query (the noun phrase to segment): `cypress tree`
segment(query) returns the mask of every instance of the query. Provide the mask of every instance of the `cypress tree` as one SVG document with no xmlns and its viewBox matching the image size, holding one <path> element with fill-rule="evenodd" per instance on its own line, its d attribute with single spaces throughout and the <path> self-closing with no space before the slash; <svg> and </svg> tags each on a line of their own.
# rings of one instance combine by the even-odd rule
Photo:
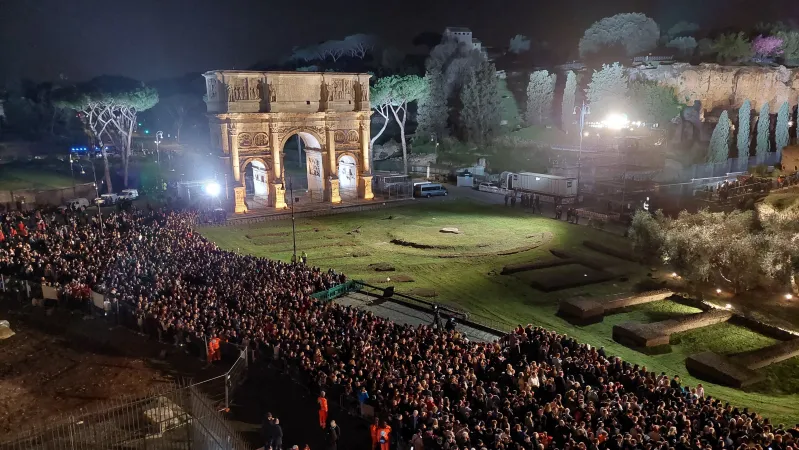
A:
<svg viewBox="0 0 799 450">
<path fill-rule="evenodd" d="M 564 130 L 568 130 L 573 121 L 573 115 L 575 103 L 575 94 L 577 86 L 577 81 L 575 73 L 572 71 L 568 71 L 562 101 L 561 122 L 561 126 Z"/>
<path fill-rule="evenodd" d="M 784 148 L 788 146 L 789 142 L 789 104 L 785 101 L 778 111 L 776 123 L 775 138 L 776 147 L 775 151 L 779 152 Z"/>
<path fill-rule="evenodd" d="M 770 150 L 770 117 L 769 104 L 766 102 L 760 110 L 757 127 L 757 134 L 756 155 L 759 157 L 764 157 Z"/>
<path fill-rule="evenodd" d="M 738 157 L 748 157 L 750 145 L 751 121 L 751 102 L 747 99 L 739 109 L 738 116 L 739 123 L 738 130 L 737 141 Z"/>
<path fill-rule="evenodd" d="M 729 144 L 731 125 L 726 109 L 720 116 L 717 124 L 711 136 L 708 158 L 708 162 L 714 163 L 723 162 L 727 160 L 729 156 Z"/>
<path fill-rule="evenodd" d="M 541 70 L 531 73 L 527 89 L 527 104 L 526 119 L 528 124 L 537 125 L 543 125 L 551 122 L 552 105 L 556 78 L 556 74 L 551 74 L 546 70 Z"/>
</svg>

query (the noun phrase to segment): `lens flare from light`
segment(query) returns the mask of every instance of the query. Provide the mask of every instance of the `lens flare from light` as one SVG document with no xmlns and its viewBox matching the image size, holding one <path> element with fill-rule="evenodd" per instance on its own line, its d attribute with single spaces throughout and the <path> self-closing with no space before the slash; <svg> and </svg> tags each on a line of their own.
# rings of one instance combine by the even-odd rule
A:
<svg viewBox="0 0 799 450">
<path fill-rule="evenodd" d="M 610 129 L 619 130 L 625 128 L 629 126 L 629 121 L 627 115 L 623 114 L 609 114 L 602 122 L 603 126 Z"/>
<path fill-rule="evenodd" d="M 221 191 L 221 187 L 218 183 L 214 182 L 213 182 L 206 184 L 204 187 L 204 191 L 209 195 L 213 197 L 215 197 L 219 195 Z"/>
</svg>

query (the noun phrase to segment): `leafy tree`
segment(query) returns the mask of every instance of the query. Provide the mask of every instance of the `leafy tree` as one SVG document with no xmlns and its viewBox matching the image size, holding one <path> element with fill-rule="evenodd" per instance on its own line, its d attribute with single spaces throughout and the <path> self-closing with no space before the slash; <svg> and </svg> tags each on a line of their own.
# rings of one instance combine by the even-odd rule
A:
<svg viewBox="0 0 799 450">
<path fill-rule="evenodd" d="M 295 46 L 292 50 L 292 54 L 290 55 L 289 60 L 294 61 L 301 61 L 307 63 L 309 62 L 323 60 L 325 56 L 322 54 L 320 46 L 316 45 L 304 47 L 299 47 Z"/>
<path fill-rule="evenodd" d="M 780 31 L 776 36 L 782 40 L 782 54 L 785 64 L 794 66 L 799 64 L 799 31 Z"/>
<path fill-rule="evenodd" d="M 105 166 L 105 174 L 108 192 L 112 192 L 110 173 L 104 142 L 111 141 L 115 147 L 121 151 L 124 175 L 123 184 L 128 187 L 128 164 L 131 151 L 131 140 L 137 121 L 137 114 L 153 107 L 159 100 L 157 91 L 137 81 L 122 77 L 102 76 L 85 83 L 63 91 L 59 95 L 59 104 L 64 107 L 73 109 L 80 114 L 87 128 L 92 134 L 98 146 L 102 149 Z"/>
<path fill-rule="evenodd" d="M 714 42 L 712 39 L 706 38 L 701 38 L 697 43 L 697 50 L 699 55 L 703 57 L 707 57 L 715 53 Z"/>
<path fill-rule="evenodd" d="M 500 98 L 497 88 L 495 66 L 490 62 L 484 59 L 473 73 L 461 94 L 461 98 L 463 106 L 461 112 L 461 121 L 466 131 L 469 141 L 477 143 L 485 143 L 489 141 L 499 128 L 501 120 Z"/>
<path fill-rule="evenodd" d="M 677 219 L 664 221 L 663 246 L 664 262 L 671 264 L 684 278 L 697 282 L 722 282 L 729 283 L 735 292 L 751 289 L 758 284 L 762 271 L 761 256 L 766 250 L 763 236 L 752 232 L 756 222 L 753 212 L 736 210 L 729 213 L 712 213 L 705 209 L 695 214 L 681 213 Z"/>
<path fill-rule="evenodd" d="M 368 54 L 372 53 L 380 40 L 376 36 L 369 34 L 360 34 L 348 35 L 343 41 L 343 44 L 349 56 L 360 59 L 364 59 Z"/>
<path fill-rule="evenodd" d="M 400 129 L 401 142 L 403 154 L 404 171 L 407 175 L 408 164 L 407 149 L 407 144 L 405 136 L 405 131 L 408 114 L 408 105 L 413 102 L 422 99 L 426 94 L 427 85 L 422 77 L 414 75 L 394 75 L 377 80 L 375 91 L 379 94 L 378 100 L 385 105 L 392 115 Z"/>
<path fill-rule="evenodd" d="M 572 117 L 575 104 L 575 96 L 577 84 L 577 79 L 576 75 L 573 71 L 569 71 L 567 74 L 562 101 L 561 120 L 561 125 L 563 129 L 568 129 L 570 124 L 573 122 Z"/>
<path fill-rule="evenodd" d="M 531 46 L 531 40 L 525 36 L 519 34 L 512 38 L 511 39 L 509 45 L 509 51 L 512 53 L 518 54 L 529 51 Z"/>
<path fill-rule="evenodd" d="M 695 23 L 691 22 L 684 21 L 680 21 L 674 25 L 666 31 L 665 37 L 669 40 L 674 40 L 675 38 L 692 36 L 695 33 L 700 29 L 699 25 Z"/>
<path fill-rule="evenodd" d="M 382 126 L 378 132 L 373 134 L 370 141 L 370 149 L 373 148 L 374 144 L 385 131 L 391 118 L 391 112 L 389 106 L 391 99 L 390 95 L 392 86 L 391 81 L 388 76 L 377 80 L 375 84 L 370 87 L 370 104 L 372 108 L 383 120 Z"/>
<path fill-rule="evenodd" d="M 481 52 L 454 39 L 446 38 L 432 50 L 426 62 L 426 67 L 427 71 L 435 69 L 440 70 L 443 76 L 444 84 L 444 90 L 447 98 L 457 98 L 461 88 L 469 79 L 473 70 L 475 70 L 485 58 Z"/>
<path fill-rule="evenodd" d="M 751 103 L 747 98 L 739 109 L 738 116 L 738 130 L 737 141 L 738 157 L 748 157 L 750 145 L 751 123 Z"/>
<path fill-rule="evenodd" d="M 736 63 L 751 59 L 752 54 L 752 49 L 749 40 L 743 32 L 731 33 L 723 34 L 716 38 L 713 44 L 713 50 L 717 55 L 717 60 L 722 63 Z"/>
<path fill-rule="evenodd" d="M 531 73 L 527 89 L 527 100 L 526 119 L 529 124 L 542 125 L 549 123 L 551 121 L 552 105 L 556 80 L 556 74 L 551 74 L 546 70 L 541 70 Z"/>
<path fill-rule="evenodd" d="M 789 144 L 789 118 L 790 114 L 789 110 L 790 108 L 788 102 L 784 102 L 779 109 L 777 114 L 775 134 L 775 141 L 776 147 L 775 151 L 779 152 Z"/>
<path fill-rule="evenodd" d="M 427 73 L 424 79 L 427 86 L 427 95 L 418 102 L 416 136 L 436 136 L 437 139 L 444 139 L 448 134 L 447 122 L 449 115 L 449 109 L 445 89 L 443 75 L 439 67 L 432 67 Z"/>
<path fill-rule="evenodd" d="M 637 251 L 644 256 L 659 255 L 663 262 L 670 264 L 686 279 L 696 282 L 728 283 L 736 292 L 753 288 L 764 282 L 782 290 L 789 282 L 795 293 L 799 292 L 797 284 L 799 265 L 799 205 L 778 206 L 764 202 L 757 205 L 756 212 L 735 210 L 729 213 L 712 213 L 705 209 L 693 214 L 682 212 L 675 220 L 660 214 L 651 215 L 640 211 L 634 216 L 629 234 Z"/>
<path fill-rule="evenodd" d="M 660 259 L 665 236 L 664 235 L 665 231 L 662 224 L 666 219 L 659 210 L 655 215 L 639 208 L 633 216 L 628 235 L 632 241 L 634 250 L 645 259 L 645 263 Z"/>
<path fill-rule="evenodd" d="M 648 123 L 656 123 L 662 125 L 666 124 L 679 115 L 682 107 L 674 91 L 673 87 L 659 84 L 654 82 L 636 82 L 631 85 L 630 90 L 631 104 L 635 111 L 637 119 L 641 120 Z"/>
<path fill-rule="evenodd" d="M 623 67 L 618 62 L 611 65 L 603 65 L 601 70 L 594 70 L 591 81 L 586 90 L 586 95 L 592 109 L 592 113 L 599 114 L 622 113 L 626 111 L 629 101 L 629 97 L 628 78 L 625 73 Z"/>
<path fill-rule="evenodd" d="M 724 162 L 729 158 L 729 147 L 731 127 L 731 123 L 729 119 L 727 111 L 726 110 L 721 113 L 717 124 L 712 134 L 709 147 L 708 161 L 713 163 Z"/>
<path fill-rule="evenodd" d="M 759 113 L 757 128 L 757 132 L 756 155 L 760 158 L 764 158 L 770 150 L 770 114 L 768 102 L 765 102 Z"/>
<path fill-rule="evenodd" d="M 350 43 L 342 40 L 330 40 L 325 42 L 324 42 L 317 47 L 319 53 L 322 57 L 321 59 L 329 58 L 335 63 L 342 57 L 349 53 L 351 48 Z"/>
<path fill-rule="evenodd" d="M 697 42 L 694 37 L 687 36 L 689 37 L 682 36 L 684 37 L 678 37 L 671 40 L 666 44 L 666 47 L 673 48 L 677 50 L 681 56 L 686 57 L 692 56 L 697 47 Z"/>
<path fill-rule="evenodd" d="M 771 57 L 783 54 L 783 40 L 777 36 L 771 36 L 765 37 L 760 35 L 754 39 L 752 43 L 752 51 L 757 55 L 763 57 Z"/>
<path fill-rule="evenodd" d="M 628 56 L 652 50 L 656 47 L 660 36 L 660 29 L 654 20 L 640 13 L 622 13 L 599 20 L 586 30 L 579 44 L 579 50 L 581 57 L 601 51 L 605 47 L 611 47 L 615 45 L 623 46 Z"/>
</svg>

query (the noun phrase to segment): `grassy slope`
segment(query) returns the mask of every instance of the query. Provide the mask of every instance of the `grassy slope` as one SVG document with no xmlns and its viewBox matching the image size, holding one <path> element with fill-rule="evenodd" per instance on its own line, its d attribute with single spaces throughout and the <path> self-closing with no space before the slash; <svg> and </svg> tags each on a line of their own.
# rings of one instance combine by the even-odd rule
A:
<svg viewBox="0 0 799 450">
<path fill-rule="evenodd" d="M 72 186 L 72 179 L 59 173 L 51 172 L 44 170 L 38 170 L 22 168 L 0 167 L 0 189 L 5 190 L 38 189 L 45 189 L 69 187 Z"/>
<path fill-rule="evenodd" d="M 653 356 L 645 355 L 615 343 L 611 338 L 612 325 L 626 321 L 656 321 L 697 310 L 669 301 L 640 306 L 605 318 L 604 322 L 584 327 L 574 327 L 556 316 L 557 300 L 578 295 L 602 295 L 627 291 L 644 276 L 644 268 L 587 250 L 580 243 L 587 239 L 622 245 L 622 238 L 587 228 L 535 217 L 498 206 L 458 203 L 420 203 L 413 206 L 385 210 L 298 220 L 298 251 L 306 250 L 312 264 L 340 270 L 351 277 L 388 286 L 384 278 L 408 275 L 416 281 L 396 284 L 397 291 L 409 291 L 415 288 L 432 288 L 439 294 L 435 301 L 457 305 L 482 321 L 506 329 L 520 323 L 533 323 L 571 335 L 583 342 L 605 347 L 613 354 L 657 372 L 680 375 L 688 385 L 700 382 L 688 375 L 683 362 L 688 355 L 707 350 L 732 353 L 754 349 L 771 344 L 773 340 L 738 326 L 722 324 L 681 334 L 675 337 L 671 353 Z M 549 249 L 559 249 L 600 261 L 616 273 L 629 275 L 630 282 L 615 280 L 600 284 L 548 293 L 536 291 L 521 281 L 523 277 L 498 275 L 503 265 L 552 258 Z M 795 422 L 799 417 L 799 357 L 767 368 L 768 380 L 746 392 L 705 383 L 708 392 L 740 406 L 747 406 L 779 422 Z M 201 232 L 223 247 L 256 255 L 287 260 L 291 257 L 291 223 L 283 221 L 230 228 L 208 228 Z M 458 252 L 486 254 L 532 244 L 542 233 L 551 233 L 552 239 L 538 248 L 512 255 L 441 258 L 436 255 Z M 389 243 L 394 237 L 428 245 L 445 245 L 453 248 L 415 249 Z M 390 263 L 396 272 L 374 272 L 367 265 L 378 262 Z M 455 226 L 464 231 L 464 235 L 442 235 L 437 231 L 444 226 Z"/>
</svg>

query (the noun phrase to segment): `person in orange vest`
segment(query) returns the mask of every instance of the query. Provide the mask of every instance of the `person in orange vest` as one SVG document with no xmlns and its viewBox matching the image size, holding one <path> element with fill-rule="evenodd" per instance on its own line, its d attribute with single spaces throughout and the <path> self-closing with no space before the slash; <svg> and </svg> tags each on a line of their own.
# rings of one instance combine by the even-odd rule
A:
<svg viewBox="0 0 799 450">
<path fill-rule="evenodd" d="M 221 360 L 220 343 L 220 339 L 215 336 L 209 340 L 208 345 L 208 361 L 210 365 L 213 361 L 217 361 Z"/>
<path fill-rule="evenodd" d="M 328 403 L 324 391 L 321 391 L 317 401 L 319 406 L 319 423 L 321 428 L 324 429 L 327 423 L 328 409 Z"/>
<path fill-rule="evenodd" d="M 370 427 L 370 431 L 371 439 L 372 443 L 371 450 L 376 450 L 379 438 L 378 437 L 378 431 L 380 427 L 380 423 L 379 418 L 376 417 L 374 423 Z"/>
<path fill-rule="evenodd" d="M 378 442 L 380 445 L 380 450 L 389 450 L 390 443 L 390 439 L 391 427 L 385 422 L 381 420 L 381 426 L 378 430 Z"/>
</svg>

